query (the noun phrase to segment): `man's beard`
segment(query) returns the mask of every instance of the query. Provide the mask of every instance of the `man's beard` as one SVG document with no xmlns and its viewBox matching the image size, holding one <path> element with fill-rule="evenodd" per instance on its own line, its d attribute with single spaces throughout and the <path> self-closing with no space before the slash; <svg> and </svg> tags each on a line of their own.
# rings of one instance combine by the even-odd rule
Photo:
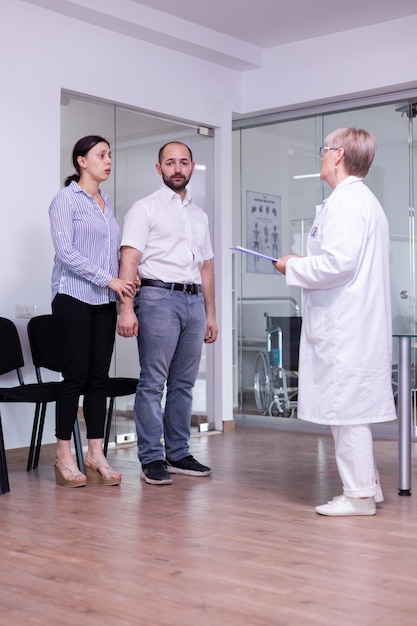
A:
<svg viewBox="0 0 417 626">
<path fill-rule="evenodd" d="M 162 173 L 162 176 L 164 184 L 171 189 L 176 192 L 184 190 L 190 179 L 182 175 L 175 175 L 168 177 Z M 181 176 L 181 180 L 173 180 L 178 177 Z"/>
</svg>

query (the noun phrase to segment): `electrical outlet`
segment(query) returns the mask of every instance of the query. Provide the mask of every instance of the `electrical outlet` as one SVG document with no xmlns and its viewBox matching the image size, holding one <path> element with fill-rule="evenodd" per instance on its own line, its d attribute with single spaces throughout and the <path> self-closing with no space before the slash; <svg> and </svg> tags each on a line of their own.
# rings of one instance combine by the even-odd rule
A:
<svg viewBox="0 0 417 626">
<path fill-rule="evenodd" d="M 136 441 L 136 437 L 135 433 L 126 433 L 128 434 L 116 435 L 116 444 L 130 443 Z"/>
<path fill-rule="evenodd" d="M 37 306 L 33 304 L 16 304 L 16 318 L 30 318 L 36 315 L 36 312 Z"/>
</svg>

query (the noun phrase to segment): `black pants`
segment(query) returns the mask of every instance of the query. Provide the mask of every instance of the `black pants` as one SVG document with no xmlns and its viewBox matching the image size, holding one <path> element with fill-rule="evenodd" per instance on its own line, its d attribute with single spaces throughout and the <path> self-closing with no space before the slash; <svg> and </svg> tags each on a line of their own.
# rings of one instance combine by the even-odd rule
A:
<svg viewBox="0 0 417 626">
<path fill-rule="evenodd" d="M 87 438 L 103 438 L 106 409 L 106 389 L 115 336 L 116 318 L 116 303 L 101 305 L 89 305 L 67 295 L 57 294 L 52 303 L 52 311 L 57 322 L 64 358 L 64 365 L 62 373 L 64 380 L 64 394 L 56 403 L 56 437 L 63 440 L 70 440 L 78 408 L 80 395 L 84 396 L 83 408 L 87 431 Z"/>
</svg>

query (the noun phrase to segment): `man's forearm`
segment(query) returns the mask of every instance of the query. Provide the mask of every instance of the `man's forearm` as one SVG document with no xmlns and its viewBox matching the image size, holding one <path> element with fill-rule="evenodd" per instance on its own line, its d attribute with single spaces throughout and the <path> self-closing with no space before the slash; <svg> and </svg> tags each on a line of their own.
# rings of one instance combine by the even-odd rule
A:
<svg viewBox="0 0 417 626">
<path fill-rule="evenodd" d="M 119 277 L 126 280 L 135 281 L 137 278 L 137 271 L 138 265 L 142 256 L 140 252 L 132 248 L 122 248 L 120 258 Z M 133 308 L 134 297 L 125 297 L 125 302 L 120 304 L 120 310 L 132 310 Z"/>
<path fill-rule="evenodd" d="M 207 317 L 215 318 L 215 285 L 214 270 L 211 261 L 204 263 L 201 271 L 202 285 L 202 289 L 204 300 L 206 313 Z"/>
</svg>

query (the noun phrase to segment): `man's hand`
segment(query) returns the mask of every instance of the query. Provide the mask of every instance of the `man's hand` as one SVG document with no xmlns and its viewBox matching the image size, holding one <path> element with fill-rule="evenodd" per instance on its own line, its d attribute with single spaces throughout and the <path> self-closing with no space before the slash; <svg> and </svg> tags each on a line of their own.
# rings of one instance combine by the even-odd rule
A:
<svg viewBox="0 0 417 626">
<path fill-rule="evenodd" d="M 204 341 L 206 343 L 212 343 L 216 341 L 218 334 L 218 328 L 215 319 L 209 320 L 208 318 L 207 323 L 206 333 Z"/>
<path fill-rule="evenodd" d="M 121 336 L 128 338 L 133 336 L 137 337 L 138 333 L 139 325 L 137 317 L 133 309 L 126 309 L 121 311 L 118 319 L 117 326 L 117 333 Z"/>
</svg>

